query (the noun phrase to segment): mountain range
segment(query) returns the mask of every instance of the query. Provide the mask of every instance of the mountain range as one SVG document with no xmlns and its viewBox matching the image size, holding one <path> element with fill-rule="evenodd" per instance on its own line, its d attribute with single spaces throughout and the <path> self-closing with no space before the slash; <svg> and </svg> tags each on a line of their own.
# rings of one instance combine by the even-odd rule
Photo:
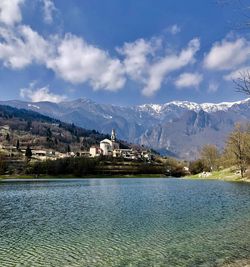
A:
<svg viewBox="0 0 250 267">
<path fill-rule="evenodd" d="M 68 151 L 69 145 L 72 152 L 78 152 L 82 150 L 88 151 L 90 146 L 99 144 L 100 141 L 110 136 L 102 134 L 94 130 L 89 130 L 67 123 L 60 121 L 30 110 L 16 108 L 4 105 L 0 105 L 0 144 L 4 146 L 15 146 L 18 141 L 21 148 L 24 149 L 29 145 L 33 149 L 48 149 L 63 153 Z M 120 144 L 122 147 L 126 146 L 126 143 L 119 140 Z"/>
<path fill-rule="evenodd" d="M 226 138 L 237 122 L 250 122 L 250 98 L 241 101 L 233 102 L 225 102 L 217 104 L 209 103 L 198 104 L 193 102 L 183 101 L 174 101 L 163 104 L 147 104 L 136 106 L 123 106 L 104 104 L 99 104 L 89 99 L 82 98 L 77 100 L 58 103 L 46 102 L 27 102 L 15 100 L 5 101 L 0 101 L 0 105 L 8 105 L 17 108 L 32 110 L 51 117 L 89 129 L 94 129 L 105 134 L 110 133 L 112 128 L 116 129 L 118 138 L 150 147 L 164 154 L 183 159 L 193 159 L 198 155 L 199 151 L 204 144 L 215 144 L 221 149 L 223 148 Z"/>
</svg>

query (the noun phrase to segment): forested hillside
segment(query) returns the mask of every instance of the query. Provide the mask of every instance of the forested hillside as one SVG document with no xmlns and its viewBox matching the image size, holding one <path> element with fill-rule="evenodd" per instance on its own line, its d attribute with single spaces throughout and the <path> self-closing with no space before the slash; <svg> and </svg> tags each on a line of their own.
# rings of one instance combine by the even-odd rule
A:
<svg viewBox="0 0 250 267">
<path fill-rule="evenodd" d="M 18 141 L 20 146 L 25 148 L 28 144 L 34 148 L 47 148 L 62 152 L 67 152 L 69 149 L 77 151 L 82 150 L 88 150 L 91 145 L 98 144 L 102 139 L 107 138 L 107 135 L 101 134 L 94 130 L 88 130 L 78 127 L 73 124 L 64 123 L 59 120 L 42 115 L 36 112 L 23 109 L 19 109 L 8 106 L 0 105 L 0 142 L 4 145 L 16 145 Z"/>
</svg>

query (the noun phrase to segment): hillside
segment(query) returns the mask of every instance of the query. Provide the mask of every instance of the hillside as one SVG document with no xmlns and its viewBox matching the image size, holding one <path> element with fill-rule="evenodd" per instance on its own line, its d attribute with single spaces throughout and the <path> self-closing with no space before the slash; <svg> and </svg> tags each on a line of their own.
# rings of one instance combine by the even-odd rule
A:
<svg viewBox="0 0 250 267">
<path fill-rule="evenodd" d="M 223 148 L 225 140 L 237 122 L 250 122 L 250 99 L 234 102 L 225 102 L 216 104 L 210 103 L 197 104 L 197 103 L 185 101 L 175 101 L 163 104 L 148 104 L 137 106 L 119 106 L 96 103 L 88 99 L 83 98 L 77 100 L 59 103 L 41 102 L 36 103 L 19 101 L 7 101 L 2 103 L 10 106 L 32 110 L 58 119 L 69 123 L 73 123 L 84 128 L 93 129 L 105 134 L 110 133 L 111 129 L 115 127 L 118 137 L 129 142 L 148 146 L 157 150 L 164 154 L 173 156 L 184 159 L 192 159 L 197 156 L 201 147 L 205 144 L 216 144 L 219 148 Z"/>
<path fill-rule="evenodd" d="M 101 134 L 94 130 L 87 130 L 72 124 L 65 123 L 33 111 L 23 109 L 19 109 L 8 106 L 0 105 L 0 143 L 4 146 L 15 146 L 19 140 L 20 148 L 25 149 L 29 145 L 34 149 L 48 149 L 58 151 L 63 153 L 68 151 L 70 145 L 70 150 L 75 152 L 79 151 L 88 150 L 91 145 L 98 144 L 102 139 L 107 138 L 107 135 Z M 123 143 L 124 147 L 125 143 Z"/>
</svg>

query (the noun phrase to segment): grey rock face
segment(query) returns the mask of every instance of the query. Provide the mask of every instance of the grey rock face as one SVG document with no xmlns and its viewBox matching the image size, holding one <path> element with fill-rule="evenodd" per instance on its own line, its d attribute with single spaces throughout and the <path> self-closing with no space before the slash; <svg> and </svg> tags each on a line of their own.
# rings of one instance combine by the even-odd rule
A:
<svg viewBox="0 0 250 267">
<path fill-rule="evenodd" d="M 85 98 L 77 100 L 59 103 L 41 102 L 35 103 L 19 101 L 2 101 L 0 104 L 4 105 L 8 105 L 19 108 L 29 109 L 61 120 L 67 122 L 75 124 L 85 128 L 98 130 L 102 133 L 110 133 L 112 128 L 116 129 L 118 138 L 143 145 L 149 146 L 165 154 L 185 159 L 195 158 L 204 144 L 216 144 L 219 148 L 223 147 L 227 136 L 237 122 L 246 122 L 250 121 L 250 98 L 242 101 L 214 104 L 207 103 L 201 104 L 185 101 L 175 101 L 161 105 L 147 104 L 139 106 L 126 107 L 110 105 L 99 104 Z"/>
</svg>

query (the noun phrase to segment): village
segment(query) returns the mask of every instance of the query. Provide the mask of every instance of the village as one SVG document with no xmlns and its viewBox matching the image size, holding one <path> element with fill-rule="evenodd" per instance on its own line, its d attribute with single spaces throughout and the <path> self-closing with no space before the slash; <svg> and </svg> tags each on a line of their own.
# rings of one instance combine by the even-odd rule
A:
<svg viewBox="0 0 250 267">
<path fill-rule="evenodd" d="M 110 139 L 105 139 L 100 141 L 99 145 L 94 145 L 89 148 L 89 150 L 71 150 L 69 145 L 67 152 L 62 152 L 56 151 L 52 149 L 36 147 L 28 146 L 28 149 L 30 149 L 30 159 L 36 161 L 54 160 L 72 157 L 98 158 L 102 157 L 107 158 L 120 158 L 133 161 L 139 160 L 150 161 L 152 158 L 152 154 L 150 150 L 144 149 L 144 150 L 137 148 L 120 148 L 120 145 L 117 141 L 115 129 L 112 129 Z M 12 158 L 23 157 L 21 158 L 27 157 L 27 147 L 23 147 L 19 142 L 16 144 L 7 144 L 3 142 L 0 142 L 0 152 L 5 155 Z M 9 126 L 5 125 L 0 127 L 0 134 L 3 136 L 7 136 L 8 140 L 9 130 Z"/>
<path fill-rule="evenodd" d="M 116 142 L 116 134 L 114 129 L 112 129 L 111 138 L 109 139 L 105 139 L 101 141 L 99 146 L 92 146 L 89 151 L 90 157 L 108 156 L 116 158 L 122 158 L 132 160 L 145 159 L 149 161 L 151 160 L 152 156 L 150 151 L 149 150 L 145 150 L 139 151 L 141 150 L 131 148 L 127 149 L 121 149 L 118 142 Z"/>
</svg>

